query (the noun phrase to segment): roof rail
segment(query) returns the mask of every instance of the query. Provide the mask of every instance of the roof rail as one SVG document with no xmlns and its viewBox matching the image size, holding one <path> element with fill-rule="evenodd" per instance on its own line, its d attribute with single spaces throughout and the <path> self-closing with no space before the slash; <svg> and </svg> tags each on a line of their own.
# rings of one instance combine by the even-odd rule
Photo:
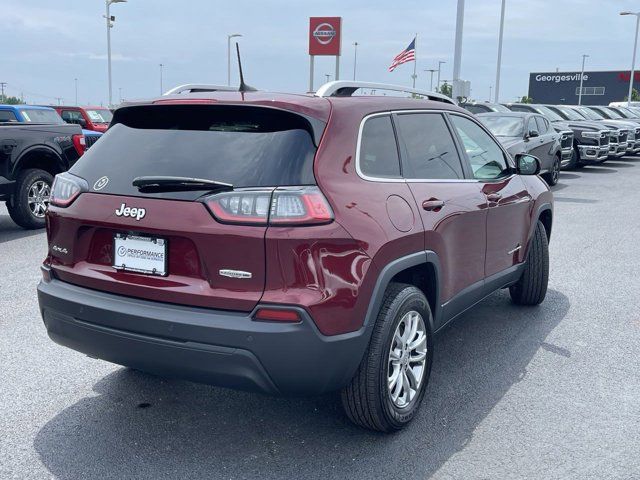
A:
<svg viewBox="0 0 640 480">
<path fill-rule="evenodd" d="M 184 93 L 201 92 L 229 91 L 233 91 L 237 92 L 239 88 L 225 85 L 205 84 L 183 84 L 175 87 L 165 92 L 163 95 L 171 95 Z"/>
<path fill-rule="evenodd" d="M 314 94 L 319 97 L 329 97 L 352 96 L 355 91 L 363 88 L 375 90 L 391 91 L 409 93 L 423 96 L 431 100 L 444 102 L 455 105 L 455 101 L 443 94 L 397 85 L 380 83 L 353 81 L 332 81 L 322 85 Z"/>
</svg>

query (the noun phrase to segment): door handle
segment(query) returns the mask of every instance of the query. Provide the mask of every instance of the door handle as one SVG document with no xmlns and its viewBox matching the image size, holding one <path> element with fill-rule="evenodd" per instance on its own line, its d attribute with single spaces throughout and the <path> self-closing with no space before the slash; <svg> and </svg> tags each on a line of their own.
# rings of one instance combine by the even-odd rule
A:
<svg viewBox="0 0 640 480">
<path fill-rule="evenodd" d="M 440 200 L 436 199 L 428 199 L 430 200 L 425 200 L 422 204 L 422 208 L 426 211 L 433 211 L 437 212 L 440 211 L 445 204 L 445 201 Z"/>
<path fill-rule="evenodd" d="M 486 198 L 490 201 L 494 202 L 498 202 L 502 197 L 503 196 L 499 193 L 491 193 L 486 195 Z"/>
</svg>

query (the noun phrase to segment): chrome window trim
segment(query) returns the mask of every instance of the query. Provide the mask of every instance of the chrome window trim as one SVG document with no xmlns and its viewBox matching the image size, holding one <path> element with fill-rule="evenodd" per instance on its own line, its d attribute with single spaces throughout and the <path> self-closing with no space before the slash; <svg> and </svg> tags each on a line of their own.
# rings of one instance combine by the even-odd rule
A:
<svg viewBox="0 0 640 480">
<path fill-rule="evenodd" d="M 358 176 L 365 181 L 381 183 L 486 183 L 498 183 L 511 178 L 517 173 L 494 179 L 472 179 L 468 178 L 458 179 L 431 179 L 409 178 L 396 178 L 374 177 L 364 174 L 360 167 L 360 155 L 363 129 L 365 124 L 368 119 L 379 116 L 390 116 L 394 114 L 429 113 L 456 115 L 470 120 L 476 124 L 491 137 L 501 150 L 505 156 L 507 165 L 513 169 L 516 167 L 511 162 L 511 156 L 502 145 L 490 132 L 484 125 L 474 119 L 471 114 L 467 115 L 461 112 L 442 109 L 409 109 L 405 110 L 392 110 L 374 113 L 364 116 L 360 123 L 356 147 L 355 169 Z M 455 143 L 455 138 L 451 138 Z"/>
</svg>

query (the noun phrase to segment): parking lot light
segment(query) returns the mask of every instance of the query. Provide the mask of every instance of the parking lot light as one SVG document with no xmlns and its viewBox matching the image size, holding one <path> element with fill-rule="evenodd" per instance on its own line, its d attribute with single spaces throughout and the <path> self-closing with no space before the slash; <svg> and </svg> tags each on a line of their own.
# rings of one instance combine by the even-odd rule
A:
<svg viewBox="0 0 640 480">
<path fill-rule="evenodd" d="M 124 3 L 128 0 L 105 0 L 106 8 L 106 15 L 105 15 L 107 30 L 107 42 L 108 78 L 109 100 L 109 107 L 113 106 L 112 105 L 112 79 L 111 56 L 110 30 L 113 26 L 113 21 L 116 19 L 111 17 L 110 12 L 110 5 L 117 3 Z"/>
<path fill-rule="evenodd" d="M 582 64 L 580 80 L 579 92 L 578 105 L 581 105 L 581 102 L 583 90 L 583 81 L 585 65 L 586 58 L 590 57 L 588 56 L 590 55 L 583 54 L 582 57 Z"/>
<path fill-rule="evenodd" d="M 632 15 L 636 16 L 636 28 L 634 44 L 632 61 L 632 65 L 630 74 L 629 89 L 628 93 L 627 106 L 631 106 L 631 101 L 633 88 L 635 65 L 636 54 L 638 37 L 638 33 L 640 25 L 640 12 L 633 12 L 625 11 L 620 13 L 621 16 L 625 16 Z"/>
<path fill-rule="evenodd" d="M 235 33 L 233 34 L 228 34 L 227 37 L 227 59 L 228 81 L 227 83 L 229 87 L 231 83 L 231 59 L 230 61 L 231 53 L 231 39 L 237 37 L 242 37 L 242 34 Z"/>
</svg>

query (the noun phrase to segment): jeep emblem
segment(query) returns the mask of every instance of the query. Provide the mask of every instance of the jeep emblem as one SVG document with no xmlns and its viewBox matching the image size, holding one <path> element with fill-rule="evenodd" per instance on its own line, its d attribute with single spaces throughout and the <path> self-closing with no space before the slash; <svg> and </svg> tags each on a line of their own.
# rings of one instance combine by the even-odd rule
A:
<svg viewBox="0 0 640 480">
<path fill-rule="evenodd" d="M 145 217 L 146 209 L 142 208 L 132 207 L 127 207 L 125 203 L 122 203 L 119 209 L 115 209 L 115 214 L 119 217 L 129 217 L 134 218 L 138 221 Z"/>
<path fill-rule="evenodd" d="M 93 188 L 96 192 L 102 189 L 108 184 L 109 180 L 107 176 L 104 176 L 100 178 L 94 183 Z"/>
</svg>

